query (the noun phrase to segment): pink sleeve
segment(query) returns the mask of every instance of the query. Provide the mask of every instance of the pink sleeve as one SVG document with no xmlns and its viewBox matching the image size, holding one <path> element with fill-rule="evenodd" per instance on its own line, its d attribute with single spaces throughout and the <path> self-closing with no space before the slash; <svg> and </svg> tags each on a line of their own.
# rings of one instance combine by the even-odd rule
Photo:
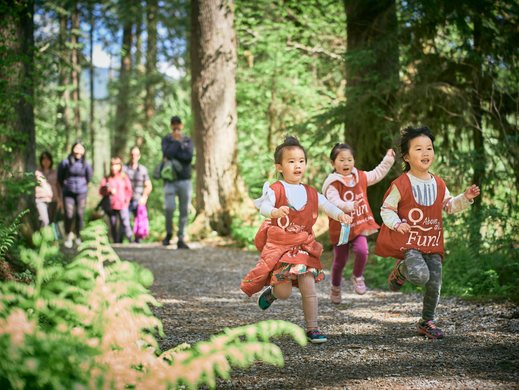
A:
<svg viewBox="0 0 519 390">
<path fill-rule="evenodd" d="M 368 186 L 370 186 L 377 183 L 384 178 L 389 171 L 392 166 L 394 162 L 394 159 L 388 156 L 385 156 L 381 163 L 377 167 L 371 171 L 365 172 L 367 177 Z"/>
<path fill-rule="evenodd" d="M 107 182 L 106 178 L 103 178 L 100 185 L 99 190 L 99 194 L 103 196 L 108 196 L 110 194 L 107 190 L 102 187 L 105 187 L 107 183 Z"/>
<path fill-rule="evenodd" d="M 348 213 L 354 210 L 354 202 L 350 201 L 344 201 L 342 200 L 338 191 L 337 188 L 332 185 L 330 185 L 326 191 L 325 195 L 329 202 L 331 203 L 343 211 L 343 212 Z"/>
</svg>

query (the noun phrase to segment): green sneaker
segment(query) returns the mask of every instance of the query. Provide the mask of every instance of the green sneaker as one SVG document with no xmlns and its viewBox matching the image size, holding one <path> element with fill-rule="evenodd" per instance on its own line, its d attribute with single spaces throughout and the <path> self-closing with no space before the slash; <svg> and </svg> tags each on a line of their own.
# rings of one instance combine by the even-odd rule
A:
<svg viewBox="0 0 519 390">
<path fill-rule="evenodd" d="M 257 302 L 259 307 L 263 310 L 264 310 L 268 309 L 277 298 L 274 296 L 272 292 L 273 288 L 272 286 L 269 286 L 261 293 L 259 297 Z"/>
<path fill-rule="evenodd" d="M 321 334 L 317 329 L 314 329 L 307 332 L 306 333 L 307 338 L 310 342 L 315 344 L 324 343 L 328 341 L 326 337 Z"/>
<path fill-rule="evenodd" d="M 404 283 L 405 283 L 406 279 L 402 274 L 400 270 L 400 266 L 405 262 L 402 260 L 397 260 L 397 261 L 393 270 L 388 279 L 388 285 L 391 290 L 395 291 L 399 291 Z"/>
</svg>

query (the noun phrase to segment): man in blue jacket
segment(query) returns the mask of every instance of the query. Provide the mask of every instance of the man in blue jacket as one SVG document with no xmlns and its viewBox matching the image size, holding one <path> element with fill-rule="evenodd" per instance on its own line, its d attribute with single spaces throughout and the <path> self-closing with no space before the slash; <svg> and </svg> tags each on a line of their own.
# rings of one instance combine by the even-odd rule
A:
<svg viewBox="0 0 519 390">
<path fill-rule="evenodd" d="M 190 249 L 183 240 L 187 223 L 192 194 L 191 171 L 191 166 L 194 148 L 192 140 L 188 137 L 182 134 L 183 124 L 178 116 L 171 117 L 171 127 L 172 133 L 165 136 L 162 140 L 162 149 L 164 161 L 171 159 L 175 159 L 179 161 L 183 169 L 179 172 L 177 180 L 173 181 L 168 180 L 164 180 L 164 193 L 166 229 L 167 235 L 161 244 L 168 246 L 173 234 L 173 214 L 176 207 L 176 195 L 179 199 L 179 211 L 178 238 L 177 249 Z"/>
</svg>

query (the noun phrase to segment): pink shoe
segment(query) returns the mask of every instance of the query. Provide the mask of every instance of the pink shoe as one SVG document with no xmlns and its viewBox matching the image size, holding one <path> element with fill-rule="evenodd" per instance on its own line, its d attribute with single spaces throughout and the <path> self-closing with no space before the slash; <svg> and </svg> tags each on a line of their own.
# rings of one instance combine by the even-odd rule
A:
<svg viewBox="0 0 519 390">
<path fill-rule="evenodd" d="M 366 290 L 366 287 L 364 283 L 364 279 L 362 276 L 357 278 L 353 274 L 351 277 L 354 285 L 354 289 L 357 294 L 361 295 L 365 294 Z"/>
<path fill-rule="evenodd" d="M 330 296 L 331 302 L 335 304 L 340 304 L 341 302 L 341 286 L 335 286 L 331 285 L 331 289 Z"/>
</svg>

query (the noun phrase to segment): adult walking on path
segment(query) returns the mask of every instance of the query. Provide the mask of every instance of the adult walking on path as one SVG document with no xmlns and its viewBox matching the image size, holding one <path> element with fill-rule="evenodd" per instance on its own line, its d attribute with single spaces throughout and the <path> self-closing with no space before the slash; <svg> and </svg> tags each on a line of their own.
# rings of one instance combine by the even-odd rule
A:
<svg viewBox="0 0 519 390">
<path fill-rule="evenodd" d="M 133 194 L 128 207 L 128 217 L 129 219 L 133 211 L 135 218 L 137 215 L 137 209 L 139 205 L 146 205 L 148 197 L 152 190 L 152 184 L 148 174 L 147 168 L 139 163 L 141 156 L 139 147 L 135 146 L 130 150 L 130 160 L 127 164 L 123 165 L 123 171 L 128 177 L 131 183 Z M 141 238 L 136 238 L 136 242 L 140 242 Z"/>
<path fill-rule="evenodd" d="M 171 117 L 171 127 L 172 133 L 162 138 L 162 149 L 164 161 L 175 159 L 181 164 L 182 169 L 178 174 L 177 179 L 173 181 L 165 179 L 164 184 L 165 220 L 167 234 L 162 244 L 168 246 L 173 235 L 173 214 L 176 208 L 176 195 L 179 199 L 179 210 L 178 235 L 177 249 L 190 249 L 183 240 L 187 223 L 192 194 L 191 171 L 191 165 L 193 157 L 194 146 L 192 140 L 188 137 L 182 134 L 183 125 L 181 119 L 177 116 Z"/>
<path fill-rule="evenodd" d="M 81 240 L 80 233 L 83 226 L 83 218 L 88 189 L 88 185 L 92 176 L 92 166 L 86 161 L 85 148 L 82 142 L 78 141 L 74 143 L 68 158 L 62 160 L 58 167 L 58 182 L 62 189 L 63 200 L 65 211 L 65 229 L 66 237 L 64 245 L 68 248 L 72 248 L 74 235 L 72 231 L 72 225 L 75 217 L 76 245 L 81 245 Z"/>
<path fill-rule="evenodd" d="M 53 166 L 53 159 L 51 153 L 47 152 L 43 152 L 40 157 L 40 164 L 35 171 L 35 175 L 40 185 L 35 188 L 36 203 L 41 223 L 41 227 L 47 226 L 54 221 L 57 209 L 62 205 L 61 196 L 61 188 L 58 183 L 58 177 L 57 170 L 52 168 Z"/>
<path fill-rule="evenodd" d="M 110 196 L 110 211 L 109 213 L 112 238 L 114 243 L 121 243 L 123 232 L 130 242 L 133 242 L 130 224 L 130 215 L 128 208 L 133 193 L 131 183 L 129 178 L 122 170 L 122 162 L 120 158 L 116 157 L 111 159 L 110 175 L 102 180 L 99 189 L 99 193 L 103 196 Z M 120 227 L 118 234 L 116 228 L 118 218 Z"/>
</svg>

